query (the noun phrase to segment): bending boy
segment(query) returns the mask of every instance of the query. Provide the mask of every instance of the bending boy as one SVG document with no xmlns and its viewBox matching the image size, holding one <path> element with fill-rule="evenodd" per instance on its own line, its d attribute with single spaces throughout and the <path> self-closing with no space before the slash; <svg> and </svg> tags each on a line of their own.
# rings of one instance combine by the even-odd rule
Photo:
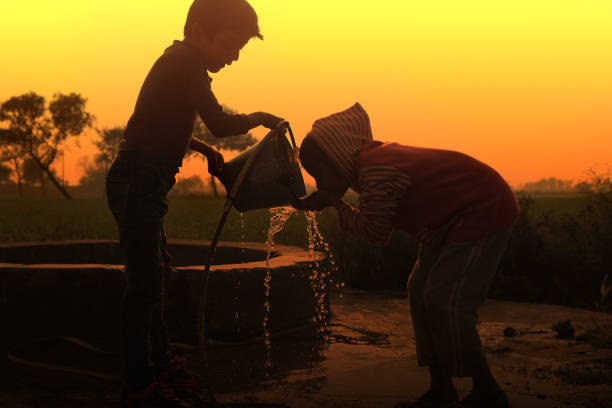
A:
<svg viewBox="0 0 612 408">
<path fill-rule="evenodd" d="M 358 103 L 347 110 L 317 120 L 301 145 L 300 158 L 303 166 L 315 179 L 318 190 L 304 199 L 293 202 L 296 209 L 319 210 L 331 205 L 337 209 L 341 226 L 348 231 L 364 238 L 375 245 L 384 245 L 390 238 L 392 229 L 396 228 L 410 233 L 420 241 L 419 254 L 407 284 L 415 333 L 419 365 L 429 367 L 431 378 L 430 389 L 413 404 L 399 403 L 396 407 L 438 407 L 457 406 L 457 393 L 452 382 L 451 377 L 473 377 L 473 392 L 459 404 L 465 407 L 508 407 L 507 398 L 491 374 L 477 331 L 477 308 L 484 303 L 487 292 L 520 211 L 513 193 L 502 177 L 491 167 L 465 154 L 453 151 L 415 147 L 373 140 L 368 115 Z M 359 208 L 355 209 L 341 199 L 349 186 L 359 194 Z"/>
</svg>

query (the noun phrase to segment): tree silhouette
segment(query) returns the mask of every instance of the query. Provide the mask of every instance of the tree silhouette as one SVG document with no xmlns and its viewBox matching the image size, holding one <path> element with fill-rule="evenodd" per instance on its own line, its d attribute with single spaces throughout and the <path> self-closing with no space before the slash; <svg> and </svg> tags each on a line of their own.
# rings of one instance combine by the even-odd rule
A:
<svg viewBox="0 0 612 408">
<path fill-rule="evenodd" d="M 95 190 L 105 196 L 105 178 L 117 154 L 121 140 L 122 140 L 125 127 L 116 126 L 112 128 L 96 129 L 99 138 L 93 142 L 99 151 L 94 157 L 93 164 L 88 159 L 81 163 L 85 173 L 79 181 L 79 185 L 87 189 Z"/>
<path fill-rule="evenodd" d="M 199 118 L 199 116 L 194 127 L 193 136 L 202 141 L 219 150 L 242 151 L 257 143 L 257 140 L 250 132 L 245 134 L 221 138 L 216 138 Z M 211 175 L 211 184 L 214 196 L 218 198 L 218 192 L 214 176 Z M 223 107 L 225 111 L 234 114 L 235 111 L 225 106 Z M 187 156 L 192 156 L 197 153 L 194 150 L 188 151 Z"/>
<path fill-rule="evenodd" d="M 24 161 L 22 168 L 23 172 L 22 176 L 25 183 L 33 185 L 37 183 L 40 183 L 41 190 L 44 197 L 46 195 L 45 180 L 45 174 L 38 164 L 31 158 L 27 157 Z M 55 175 L 55 173 L 52 169 L 53 174 Z"/>
<path fill-rule="evenodd" d="M 179 180 L 174 186 L 168 196 L 174 197 L 187 196 L 196 196 L 201 195 L 205 188 L 204 184 L 201 178 L 197 175 L 193 175 L 193 176 Z"/>
<path fill-rule="evenodd" d="M 6 182 L 10 180 L 10 177 L 12 173 L 12 169 L 8 166 L 2 163 L 0 163 L 0 182 Z"/>
<path fill-rule="evenodd" d="M 544 178 L 537 181 L 524 183 L 526 184 L 521 188 L 525 191 L 538 192 L 566 192 L 575 191 L 576 189 L 572 180 L 564 180 L 558 179 L 554 177 Z"/>
<path fill-rule="evenodd" d="M 70 195 L 59 182 L 50 167 L 58 155 L 58 149 L 69 136 L 79 136 L 86 127 L 91 127 L 93 120 L 93 116 L 85 110 L 86 99 L 79 94 L 74 93 L 66 94 L 55 94 L 53 100 L 47 105 L 44 97 L 32 92 L 13 97 L 2 103 L 0 107 L 0 122 L 8 122 L 8 127 L 0 130 L 0 144 L 4 150 L 21 159 L 28 157 L 34 161 L 66 198 L 71 199 Z"/>
<path fill-rule="evenodd" d="M 107 173 L 118 152 L 119 148 L 125 129 L 126 128 L 117 126 L 112 128 L 96 129 L 99 139 L 93 142 L 99 150 L 99 152 L 95 157 L 95 163 L 105 169 L 105 173 Z"/>
<path fill-rule="evenodd" d="M 8 129 L 0 129 L 0 163 L 8 162 L 13 168 L 9 167 L 11 174 L 14 172 L 17 180 L 18 188 L 20 197 L 24 197 L 22 185 L 23 181 L 23 176 L 24 156 L 23 158 L 20 146 L 9 143 L 10 139 L 10 134 Z"/>
</svg>

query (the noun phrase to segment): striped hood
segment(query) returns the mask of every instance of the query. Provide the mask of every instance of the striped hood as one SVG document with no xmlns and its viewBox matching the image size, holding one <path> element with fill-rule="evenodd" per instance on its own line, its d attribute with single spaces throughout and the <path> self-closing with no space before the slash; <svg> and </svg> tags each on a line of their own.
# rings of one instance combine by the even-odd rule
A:
<svg viewBox="0 0 612 408">
<path fill-rule="evenodd" d="M 373 140 L 368 114 L 358 102 L 348 109 L 325 117 L 315 121 L 311 130 L 307 135 L 317 144 L 335 165 L 354 190 L 358 191 L 357 178 L 357 160 L 359 153 L 366 144 Z"/>
</svg>

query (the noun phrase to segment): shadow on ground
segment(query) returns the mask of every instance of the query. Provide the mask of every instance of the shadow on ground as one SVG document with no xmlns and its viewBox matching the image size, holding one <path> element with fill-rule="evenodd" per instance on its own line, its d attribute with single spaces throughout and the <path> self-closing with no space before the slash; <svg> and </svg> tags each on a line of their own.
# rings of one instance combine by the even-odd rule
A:
<svg viewBox="0 0 612 408">
<path fill-rule="evenodd" d="M 214 347 L 209 352 L 211 381 L 220 401 L 229 403 L 254 404 L 273 403 L 293 407 L 351 408 L 392 407 L 397 401 L 416 399 L 428 386 L 427 370 L 417 367 L 408 300 L 393 294 L 345 290 L 341 293 L 332 293 L 331 308 L 333 312 L 326 341 L 315 340 L 317 336 L 301 334 L 273 338 L 271 348 L 267 349 L 262 341 L 236 347 Z M 498 301 L 489 301 L 481 310 L 480 333 L 494 374 L 509 395 L 512 408 L 608 407 L 612 397 L 612 350 L 593 346 L 574 337 L 567 340 L 559 340 L 550 327 L 561 320 L 571 320 L 578 336 L 590 329 L 612 324 L 612 315 L 557 306 Z M 4 359 L 0 381 L 0 406 L 28 408 L 42 407 L 57 408 L 87 407 L 100 408 L 118 407 L 119 384 L 75 375 L 19 366 Z M 36 358 L 52 361 L 69 361 L 73 364 L 117 374 L 118 357 L 110 356 L 100 363 L 68 349 L 45 350 L 38 348 Z M 203 372 L 202 358 L 196 353 L 186 353 L 191 370 Z M 461 397 L 468 394 L 471 383 L 467 378 L 455 381 Z M 513 337 L 503 336 L 508 327 L 513 327 Z"/>
</svg>

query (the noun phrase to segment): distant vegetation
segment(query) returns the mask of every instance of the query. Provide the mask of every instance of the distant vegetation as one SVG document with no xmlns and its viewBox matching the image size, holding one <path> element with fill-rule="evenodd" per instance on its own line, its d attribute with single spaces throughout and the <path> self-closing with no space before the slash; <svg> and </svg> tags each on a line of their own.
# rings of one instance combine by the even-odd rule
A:
<svg viewBox="0 0 612 408">
<path fill-rule="evenodd" d="M 522 213 L 514 235 L 503 260 L 500 273 L 493 287 L 493 294 L 505 298 L 566 304 L 585 307 L 610 307 L 610 293 L 612 270 L 612 182 L 610 177 L 593 174 L 590 179 L 579 184 L 581 202 L 577 205 L 572 205 L 572 210 L 556 211 L 552 208 L 542 211 L 536 211 L 538 197 L 523 193 L 519 195 Z"/>
<path fill-rule="evenodd" d="M 49 104 L 44 97 L 32 92 L 8 99 L 0 105 L 0 198 L 0 241 L 117 238 L 116 228 L 103 198 L 105 176 L 116 154 L 124 131 L 122 127 L 96 129 L 98 154 L 82 163 L 84 174 L 77 186 L 66 186 L 54 169 L 67 137 L 79 137 L 85 128 L 92 127 L 94 117 L 85 110 L 86 99 L 78 94 L 56 94 Z M 516 193 L 522 209 L 520 218 L 491 289 L 491 295 L 498 298 L 566 304 L 581 307 L 612 308 L 612 186 L 610 176 L 593 174 L 579 183 L 554 177 L 524 184 Z M 405 290 L 405 283 L 417 254 L 417 242 L 402 232 L 395 232 L 389 245 L 383 248 L 373 247 L 340 229 L 334 210 L 325 210 L 318 215 L 319 227 L 328 241 L 338 265 L 340 277 L 350 286 L 367 289 Z M 205 183 L 198 175 L 178 180 L 170 195 L 171 204 L 168 216 L 168 234 L 172 238 L 209 239 L 216 225 L 224 200 L 216 198 L 220 192 L 213 178 Z M 215 138 L 199 120 L 194 128 L 194 135 L 221 150 L 243 151 L 258 141 L 250 134 L 221 139 Z M 244 214 L 247 240 L 264 242 L 267 234 L 268 213 L 264 209 Z M 307 246 L 304 216 L 293 216 L 276 239 L 278 243 Z M 240 216 L 234 211 L 221 239 L 240 240 Z M 68 201 L 49 198 L 75 196 L 78 200 Z M 349 195 L 347 199 L 357 202 L 357 195 Z"/>
<path fill-rule="evenodd" d="M 23 196 L 23 183 L 33 178 L 28 176 L 37 172 L 43 194 L 45 194 L 45 179 L 49 180 L 66 198 L 71 199 L 70 195 L 63 185 L 63 181 L 59 179 L 52 167 L 61 151 L 61 147 L 68 137 L 77 137 L 81 135 L 85 128 L 91 127 L 93 122 L 93 116 L 85 110 L 86 100 L 78 93 L 63 94 L 59 93 L 55 95 L 52 101 L 48 104 L 43 96 L 32 92 L 10 98 L 0 104 L 0 123 L 4 123 L 5 127 L 0 127 L 0 162 L 2 166 L 0 173 L 6 182 L 13 174 L 20 196 Z"/>
<path fill-rule="evenodd" d="M 68 186 L 57 173 L 58 159 L 64 155 L 64 144 L 69 137 L 79 139 L 86 128 L 92 128 L 95 118 L 85 108 L 87 100 L 79 94 L 73 93 L 67 94 L 57 93 L 48 104 L 43 96 L 32 92 L 12 97 L 0 104 L 0 197 L 55 197 L 59 195 L 69 199 L 73 197 L 104 197 L 105 177 L 117 153 L 125 128 L 120 126 L 111 128 L 95 128 L 97 135 L 93 142 L 98 151 L 93 157 L 82 160 L 80 164 L 84 172 L 77 186 Z M 215 138 L 199 117 L 194 128 L 193 136 L 222 151 L 242 151 L 255 144 L 257 140 L 251 133 L 223 138 Z M 184 180 L 179 180 L 172 192 L 172 196 L 219 196 L 219 189 L 213 177 L 205 184 L 198 175 Z M 186 157 L 197 155 L 195 151 L 189 150 Z M 231 108 L 223 107 L 227 112 L 234 112 Z"/>
<path fill-rule="evenodd" d="M 533 193 L 545 193 L 568 192 L 576 192 L 580 190 L 574 180 L 564 180 L 558 179 L 554 177 L 549 178 L 544 178 L 537 181 L 532 182 L 528 182 L 519 188 L 518 190 Z"/>
<path fill-rule="evenodd" d="M 496 298 L 562 304 L 586 308 L 612 309 L 612 250 L 612 183 L 609 177 L 596 177 L 582 184 L 579 193 L 550 196 L 522 192 L 517 195 L 523 211 L 489 293 Z M 117 239 L 116 228 L 104 200 L 98 199 L 62 200 L 0 200 L 0 241 L 83 239 Z M 334 210 L 326 210 L 317 215 L 319 227 L 329 244 L 339 268 L 335 278 L 345 281 L 348 286 L 366 289 L 380 289 L 404 291 L 406 280 L 417 255 L 417 243 L 406 234 L 395 232 L 389 245 L 383 248 L 374 247 L 343 231 L 338 225 L 337 217 Z M 210 239 L 225 199 L 171 197 L 167 223 L 170 238 Z M 265 242 L 269 216 L 267 210 L 255 210 L 244 214 L 246 240 Z M 307 246 L 307 239 L 305 218 L 300 214 L 291 217 L 276 241 L 281 244 Z M 241 240 L 240 215 L 233 210 L 222 235 L 223 240 L 237 241 Z M 197 180 L 189 182 L 198 185 Z"/>
<path fill-rule="evenodd" d="M 80 195 L 88 195 L 100 197 L 103 196 L 105 187 L 105 178 L 111 165 L 117 154 L 123 135 L 125 127 L 114 127 L 112 128 L 96 129 L 97 137 L 94 141 L 94 145 L 98 148 L 98 153 L 94 155 L 92 162 L 88 158 L 80 163 L 84 170 L 84 174 L 81 178 L 78 185 Z"/>
</svg>

